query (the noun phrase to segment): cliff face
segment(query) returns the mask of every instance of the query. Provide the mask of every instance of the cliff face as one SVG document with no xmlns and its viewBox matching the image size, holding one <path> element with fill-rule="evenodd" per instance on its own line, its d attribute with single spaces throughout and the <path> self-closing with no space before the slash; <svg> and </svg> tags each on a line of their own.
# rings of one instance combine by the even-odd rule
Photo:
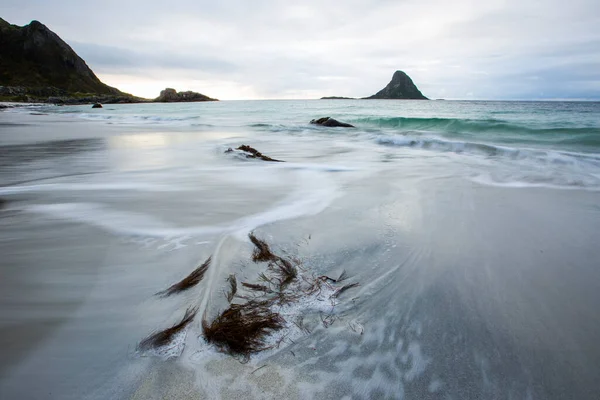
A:
<svg viewBox="0 0 600 400">
<path fill-rule="evenodd" d="M 385 88 L 373 95 L 365 98 L 366 99 L 413 99 L 428 100 L 419 90 L 408 75 L 402 71 L 396 71 L 393 76 L 392 79 Z"/>
<path fill-rule="evenodd" d="M 216 99 L 214 99 L 200 93 L 189 91 L 182 92 L 178 92 L 174 89 L 170 88 L 166 88 L 160 92 L 160 95 L 153 101 L 158 102 L 189 102 L 212 101 L 219 101 Z"/>
<path fill-rule="evenodd" d="M 28 25 L 21 27 L 10 24 L 0 18 L 0 86 L 35 88 L 55 88 L 68 93 L 87 93 L 109 95 L 124 95 L 120 91 L 101 82 L 83 60 L 76 54 L 74 50 L 57 35 L 38 21 L 33 21 Z"/>
</svg>

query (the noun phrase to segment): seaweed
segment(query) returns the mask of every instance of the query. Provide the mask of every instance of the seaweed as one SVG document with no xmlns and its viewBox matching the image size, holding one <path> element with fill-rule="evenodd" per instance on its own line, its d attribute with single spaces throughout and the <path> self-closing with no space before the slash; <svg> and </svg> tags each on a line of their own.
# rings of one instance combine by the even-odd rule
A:
<svg viewBox="0 0 600 400">
<path fill-rule="evenodd" d="M 320 314 L 322 324 L 326 328 L 338 320 L 332 312 L 336 302 L 334 299 L 346 291 L 358 285 L 358 283 L 351 283 L 337 289 L 328 282 L 338 283 L 347 278 L 344 271 L 333 277 L 306 274 L 301 265 L 301 261 L 288 255 L 280 256 L 274 253 L 267 242 L 258 238 L 251 232 L 248 237 L 254 246 L 252 257 L 253 262 L 268 262 L 266 269 L 258 274 L 258 283 L 240 282 L 241 286 L 248 291 L 237 297 L 246 301 L 242 304 L 232 301 L 237 292 L 238 284 L 234 274 L 228 277 L 229 287 L 225 294 L 230 305 L 210 322 L 204 317 L 202 321 L 202 329 L 205 340 L 223 352 L 246 361 L 254 353 L 278 346 L 285 338 L 285 331 L 278 343 L 267 345 L 267 338 L 275 332 L 288 327 L 287 315 L 279 306 L 295 302 L 307 296 L 320 296 L 323 289 L 328 289 L 328 297 L 333 308 L 329 314 Z M 295 321 L 288 321 L 307 335 L 310 331 L 301 316 Z"/>
<path fill-rule="evenodd" d="M 227 279 L 230 285 L 229 290 L 226 294 L 227 299 L 230 304 L 237 292 L 237 281 L 235 275 L 236 274 L 230 274 L 228 278 Z"/>
<path fill-rule="evenodd" d="M 269 261 L 269 268 L 277 274 L 279 283 L 279 289 L 281 290 L 296 278 L 298 274 L 295 266 L 287 259 L 274 254 L 267 243 L 263 240 L 259 239 L 251 232 L 249 236 L 250 241 L 254 244 L 255 248 L 252 255 L 252 260 L 255 262 L 264 262 Z M 261 279 L 272 284 L 273 279 L 269 278 L 264 273 L 260 275 Z"/>
<path fill-rule="evenodd" d="M 325 275 L 323 275 L 319 277 L 320 279 L 330 281 L 334 283 L 339 283 L 347 279 L 348 279 L 348 275 L 346 271 L 344 270 L 343 269 L 337 278 L 333 278 L 329 276 Z"/>
<path fill-rule="evenodd" d="M 323 325 L 326 329 L 327 328 L 333 324 L 336 320 L 337 318 L 332 314 L 334 313 L 326 314 L 324 317 L 322 312 L 321 314 L 320 312 L 320 317 Z"/>
<path fill-rule="evenodd" d="M 242 145 L 237 148 L 237 150 L 245 151 L 247 159 L 248 158 L 258 158 L 264 161 L 275 162 L 284 162 L 281 160 L 277 160 L 267 156 L 263 154 L 254 148 L 248 145 Z"/>
<path fill-rule="evenodd" d="M 242 282 L 241 285 L 246 288 L 253 291 L 264 292 L 266 293 L 271 291 L 267 286 L 258 284 L 253 284 L 245 282 Z"/>
<path fill-rule="evenodd" d="M 182 331 L 194 318 L 198 310 L 197 308 L 188 308 L 186 311 L 184 316 L 181 321 L 167 329 L 154 333 L 141 341 L 138 346 L 138 349 L 143 350 L 148 350 L 148 349 L 161 347 L 169 343 L 173 338 L 173 336 Z"/>
<path fill-rule="evenodd" d="M 298 328 L 306 334 L 310 334 L 311 332 L 311 331 L 306 325 L 304 322 L 304 318 L 303 316 L 299 316 L 295 322 L 293 322 Z"/>
<path fill-rule="evenodd" d="M 281 290 L 290 283 L 297 277 L 297 269 L 287 260 L 279 257 L 271 264 L 271 268 L 277 267 L 276 272 L 279 277 L 279 289 Z"/>
<path fill-rule="evenodd" d="M 332 296 L 334 298 L 336 298 L 344 292 L 354 287 L 359 286 L 359 283 L 352 283 L 343 286 L 336 291 Z"/>
<path fill-rule="evenodd" d="M 252 261 L 257 262 L 274 261 L 280 258 L 274 254 L 270 249 L 270 246 L 264 241 L 259 239 L 255 236 L 253 232 L 248 234 L 250 241 L 255 245 L 255 249 L 252 255 Z"/>
<path fill-rule="evenodd" d="M 173 294 L 182 292 L 187 290 L 195 286 L 202 280 L 210 265 L 211 260 L 212 256 L 208 258 L 208 259 L 185 278 L 177 283 L 171 286 L 167 289 L 156 294 L 162 297 L 167 297 Z"/>
<path fill-rule="evenodd" d="M 278 313 L 271 311 L 272 301 L 250 301 L 244 304 L 232 304 L 210 323 L 204 318 L 202 322 L 202 328 L 206 341 L 213 344 L 228 354 L 248 357 L 252 354 L 266 349 L 265 344 L 266 337 L 273 332 L 282 329 L 286 323 Z"/>
</svg>

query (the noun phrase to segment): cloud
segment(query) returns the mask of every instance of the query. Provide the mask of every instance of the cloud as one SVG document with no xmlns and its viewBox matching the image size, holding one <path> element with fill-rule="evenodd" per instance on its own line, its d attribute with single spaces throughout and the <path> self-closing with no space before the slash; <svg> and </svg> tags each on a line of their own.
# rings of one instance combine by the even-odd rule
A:
<svg viewBox="0 0 600 400">
<path fill-rule="evenodd" d="M 87 62 L 97 67 L 104 69 L 117 70 L 162 69 L 189 70 L 212 73 L 216 72 L 223 73 L 230 73 L 236 69 L 236 65 L 214 56 L 205 56 L 206 52 L 197 49 L 193 52 L 178 52 L 170 50 L 160 51 L 144 51 L 87 43 L 70 42 L 71 47 Z"/>
<path fill-rule="evenodd" d="M 426 95 L 433 98 L 523 99 L 537 98 L 600 98 L 600 71 L 592 66 L 600 64 L 600 35 L 596 0 L 571 0 L 567 8 L 563 1 L 523 2 L 516 0 L 456 0 L 449 2 L 442 0 L 348 0 L 343 3 L 331 0 L 309 0 L 295 4 L 281 0 L 232 1 L 174 0 L 168 2 L 152 0 L 105 1 L 100 4 L 69 0 L 43 1 L 4 0 L 0 6 L 0 15 L 12 23 L 25 24 L 34 18 L 42 21 L 69 43 L 106 83 L 134 88 L 142 95 L 156 95 L 157 85 L 172 81 L 192 90 L 204 85 L 203 93 L 220 98 L 277 98 L 318 97 L 328 95 L 367 96 L 382 88 L 397 68 L 406 71 Z"/>
</svg>

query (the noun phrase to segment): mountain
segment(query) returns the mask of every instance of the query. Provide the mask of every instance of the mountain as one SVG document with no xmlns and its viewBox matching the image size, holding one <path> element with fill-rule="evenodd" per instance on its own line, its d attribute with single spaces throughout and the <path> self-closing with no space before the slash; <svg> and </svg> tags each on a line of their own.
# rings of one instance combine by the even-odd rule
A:
<svg viewBox="0 0 600 400">
<path fill-rule="evenodd" d="M 394 74 L 391 81 L 389 82 L 387 86 L 375 94 L 364 99 L 417 99 L 428 100 L 419 90 L 408 75 L 402 71 L 398 70 Z"/>
<path fill-rule="evenodd" d="M 124 93 L 113 87 L 104 84 L 66 42 L 40 22 L 34 20 L 29 24 L 22 27 L 11 24 L 0 18 L 0 101 L 42 102 L 68 104 L 105 103 L 136 103 L 153 101 Z M 213 101 L 217 100 L 201 94 L 193 92 L 177 92 L 172 89 L 165 89 L 154 102 L 174 102 Z"/>
<path fill-rule="evenodd" d="M 80 93 L 104 95 L 126 95 L 117 89 L 102 83 L 85 62 L 76 54 L 74 50 L 57 35 L 40 22 L 34 21 L 22 27 L 11 24 L 0 18 L 0 85 L 10 87 L 23 87 L 37 91 L 58 94 L 63 93 L 67 94 Z"/>
</svg>

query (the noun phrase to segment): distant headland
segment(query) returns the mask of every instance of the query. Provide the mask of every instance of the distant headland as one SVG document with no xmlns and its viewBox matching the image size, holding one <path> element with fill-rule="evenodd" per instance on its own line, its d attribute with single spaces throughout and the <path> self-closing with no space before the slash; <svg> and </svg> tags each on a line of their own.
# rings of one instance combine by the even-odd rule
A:
<svg viewBox="0 0 600 400">
<path fill-rule="evenodd" d="M 66 104 L 169 102 L 179 102 L 216 101 L 218 100 L 195 92 L 180 92 L 167 88 L 155 99 L 145 99 L 123 92 L 100 81 L 82 58 L 65 42 L 61 38 L 40 22 L 34 21 L 22 27 L 10 24 L 0 17 L 0 101 L 23 102 L 40 102 Z"/>
</svg>

